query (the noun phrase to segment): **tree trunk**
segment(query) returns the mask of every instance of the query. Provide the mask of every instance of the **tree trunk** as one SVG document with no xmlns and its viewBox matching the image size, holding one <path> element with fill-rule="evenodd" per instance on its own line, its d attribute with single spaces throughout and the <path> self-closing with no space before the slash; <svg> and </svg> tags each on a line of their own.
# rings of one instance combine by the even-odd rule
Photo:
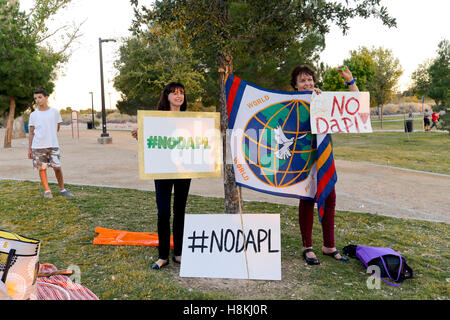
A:
<svg viewBox="0 0 450 320">
<path fill-rule="evenodd" d="M 224 174 L 223 179 L 224 183 L 225 205 L 225 209 L 226 213 L 240 213 L 242 206 L 241 188 L 236 185 L 233 163 L 231 157 L 231 151 L 229 146 L 227 133 L 228 131 L 228 113 L 227 109 L 224 78 L 225 74 L 224 72 L 220 72 L 220 82 L 221 126 L 221 133 L 223 140 L 223 152 Z M 220 65 L 223 70 L 228 73 L 232 73 L 233 67 L 231 54 L 228 54 L 220 57 Z"/>
<path fill-rule="evenodd" d="M 4 148 L 11 148 L 12 133 L 13 129 L 15 111 L 16 103 L 15 97 L 11 97 L 9 114 L 7 126 L 4 141 Z"/>
</svg>

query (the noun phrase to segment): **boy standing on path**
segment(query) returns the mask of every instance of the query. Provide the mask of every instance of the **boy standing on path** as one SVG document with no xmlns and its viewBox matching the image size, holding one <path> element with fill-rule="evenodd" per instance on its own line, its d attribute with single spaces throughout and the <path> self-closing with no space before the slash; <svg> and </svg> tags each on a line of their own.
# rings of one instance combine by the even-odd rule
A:
<svg viewBox="0 0 450 320">
<path fill-rule="evenodd" d="M 60 129 L 60 124 L 62 120 L 59 110 L 48 107 L 48 95 L 45 90 L 36 90 L 34 93 L 34 99 L 38 109 L 32 112 L 29 119 L 29 145 L 28 158 L 33 160 L 33 167 L 39 170 L 39 175 L 44 188 L 44 197 L 49 199 L 53 197 L 50 189 L 48 185 L 47 174 L 47 167 L 52 167 L 59 185 L 61 195 L 70 196 L 74 195 L 64 188 L 63 176 L 60 161 L 60 154 L 57 133 Z"/>
</svg>

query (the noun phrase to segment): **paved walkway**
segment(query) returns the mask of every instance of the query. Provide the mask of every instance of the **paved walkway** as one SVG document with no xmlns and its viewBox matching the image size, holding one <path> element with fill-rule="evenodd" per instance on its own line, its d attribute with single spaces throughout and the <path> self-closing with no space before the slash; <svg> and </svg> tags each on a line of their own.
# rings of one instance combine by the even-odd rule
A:
<svg viewBox="0 0 450 320">
<path fill-rule="evenodd" d="M 338 176 L 337 190 L 337 209 L 424 220 L 450 222 L 450 176 L 356 162 L 336 160 Z M 137 142 L 131 138 L 130 132 L 125 130 L 109 131 L 114 143 L 103 146 L 96 141 L 101 132 L 97 130 L 87 130 L 80 127 L 80 138 L 75 131 L 73 139 L 70 126 L 62 128 L 59 134 L 62 157 L 62 165 L 65 182 L 69 184 L 79 184 L 130 188 L 144 190 L 154 190 L 153 180 L 139 180 Z M 14 139 L 10 149 L 0 148 L 0 179 L 13 179 L 39 181 L 37 170 L 33 170 L 31 160 L 27 159 L 28 139 Z M 203 196 L 224 197 L 222 178 L 217 179 L 193 179 L 189 193 Z M 298 200 L 289 198 L 271 196 L 266 194 L 242 188 L 243 200 L 263 201 L 298 206 Z M 5 129 L 0 129 L 0 143 L 2 146 Z M 49 173 L 49 182 L 56 182 L 53 173 Z"/>
</svg>

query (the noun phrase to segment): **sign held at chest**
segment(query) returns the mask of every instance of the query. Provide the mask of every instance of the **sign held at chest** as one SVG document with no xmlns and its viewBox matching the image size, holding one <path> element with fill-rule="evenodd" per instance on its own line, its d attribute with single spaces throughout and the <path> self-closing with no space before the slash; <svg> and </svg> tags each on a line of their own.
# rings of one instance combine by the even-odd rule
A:
<svg viewBox="0 0 450 320">
<path fill-rule="evenodd" d="M 369 92 L 322 92 L 321 94 L 312 96 L 311 103 L 311 128 L 313 134 L 344 133 L 371 133 L 372 129 L 370 119 L 370 96 Z"/>
</svg>

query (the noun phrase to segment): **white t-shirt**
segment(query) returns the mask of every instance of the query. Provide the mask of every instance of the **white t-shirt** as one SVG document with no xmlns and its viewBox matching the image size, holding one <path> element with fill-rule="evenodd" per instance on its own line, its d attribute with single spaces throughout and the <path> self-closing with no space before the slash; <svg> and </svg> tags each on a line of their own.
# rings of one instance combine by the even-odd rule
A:
<svg viewBox="0 0 450 320">
<path fill-rule="evenodd" d="M 38 109 L 31 113 L 29 119 L 29 127 L 34 126 L 34 136 L 31 147 L 34 149 L 46 148 L 55 147 L 59 147 L 57 136 L 58 123 L 62 123 L 62 119 L 59 110 L 54 108 L 50 108 L 45 111 L 39 111 Z"/>
</svg>

